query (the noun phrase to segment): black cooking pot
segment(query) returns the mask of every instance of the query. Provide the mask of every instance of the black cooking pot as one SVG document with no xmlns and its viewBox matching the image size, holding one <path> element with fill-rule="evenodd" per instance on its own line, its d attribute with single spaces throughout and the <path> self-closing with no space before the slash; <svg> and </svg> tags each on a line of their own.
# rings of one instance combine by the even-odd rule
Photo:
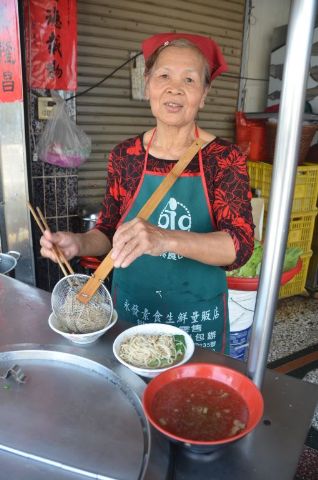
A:
<svg viewBox="0 0 318 480">
<path fill-rule="evenodd" d="M 98 213 L 90 213 L 92 214 L 88 214 L 83 217 L 82 218 L 81 224 L 82 222 L 81 228 L 82 232 L 86 232 L 90 230 L 95 227 L 98 216 Z"/>
<path fill-rule="evenodd" d="M 0 253 L 0 274 L 8 274 L 9 272 L 13 272 L 17 264 L 17 262 L 21 255 L 19 252 L 14 251 L 10 251 L 6 254 L 2 253 Z"/>
</svg>

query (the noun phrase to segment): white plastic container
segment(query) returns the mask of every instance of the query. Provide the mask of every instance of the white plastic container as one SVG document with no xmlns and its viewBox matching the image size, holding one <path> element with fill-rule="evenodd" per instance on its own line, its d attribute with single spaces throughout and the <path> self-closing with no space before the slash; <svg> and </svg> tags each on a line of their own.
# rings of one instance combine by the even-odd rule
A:
<svg viewBox="0 0 318 480">
<path fill-rule="evenodd" d="M 229 317 L 230 329 L 230 357 L 246 361 L 248 352 L 249 341 L 254 315 L 257 291 L 242 291 L 229 289 L 228 294 Z"/>
</svg>

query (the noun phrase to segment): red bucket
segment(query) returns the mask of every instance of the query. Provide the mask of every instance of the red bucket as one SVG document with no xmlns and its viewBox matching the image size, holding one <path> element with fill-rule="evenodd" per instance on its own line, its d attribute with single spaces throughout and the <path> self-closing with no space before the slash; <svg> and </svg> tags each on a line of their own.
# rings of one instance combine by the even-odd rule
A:
<svg viewBox="0 0 318 480">
<path fill-rule="evenodd" d="M 243 112 L 236 112 L 236 143 L 240 148 L 248 157 L 251 161 L 265 161 L 267 156 L 266 141 L 266 125 L 265 121 L 259 120 L 248 120 Z"/>
</svg>

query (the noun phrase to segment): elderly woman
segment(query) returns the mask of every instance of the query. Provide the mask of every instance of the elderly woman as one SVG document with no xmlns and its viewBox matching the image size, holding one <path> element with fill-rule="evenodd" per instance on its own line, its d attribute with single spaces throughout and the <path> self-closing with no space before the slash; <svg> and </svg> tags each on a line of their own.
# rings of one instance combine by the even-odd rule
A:
<svg viewBox="0 0 318 480">
<path fill-rule="evenodd" d="M 112 283 L 112 297 L 120 319 L 136 323 L 159 322 L 174 324 L 191 334 L 196 344 L 220 352 L 228 353 L 229 324 L 227 302 L 227 286 L 225 270 L 237 268 L 247 261 L 253 251 L 253 227 L 246 160 L 237 147 L 200 128 L 196 122 L 197 111 L 203 107 L 212 80 L 227 68 L 219 47 L 211 39 L 198 35 L 165 33 L 155 35 L 145 40 L 142 46 L 145 59 L 145 93 L 156 121 L 156 127 L 136 137 L 123 141 L 112 150 L 109 157 L 106 193 L 96 227 L 89 232 L 78 234 L 68 232 L 46 233 L 41 239 L 42 255 L 56 260 L 51 246 L 57 243 L 68 259 L 75 256 L 104 255 L 113 247 L 112 256 L 115 268 Z M 138 218 L 137 214 L 158 185 L 198 136 L 203 140 L 204 145 L 172 187 L 147 221 Z"/>
</svg>

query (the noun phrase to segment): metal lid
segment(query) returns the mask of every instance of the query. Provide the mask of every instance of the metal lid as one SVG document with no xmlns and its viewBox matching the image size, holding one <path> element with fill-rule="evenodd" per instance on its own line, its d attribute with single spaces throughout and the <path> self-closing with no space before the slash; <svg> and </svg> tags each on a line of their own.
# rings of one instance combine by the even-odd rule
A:
<svg viewBox="0 0 318 480">
<path fill-rule="evenodd" d="M 0 379 L 0 449 L 23 455 L 32 455 L 33 459 L 56 466 L 57 469 L 64 469 L 94 478 L 120 480 L 142 479 L 146 470 L 150 451 L 150 431 L 138 395 L 111 370 L 91 360 L 69 353 L 40 350 L 23 350 L 0 353 L 0 372 L 6 371 L 14 364 L 18 364 L 28 379 L 23 383 L 19 383 L 12 378 Z"/>
</svg>

